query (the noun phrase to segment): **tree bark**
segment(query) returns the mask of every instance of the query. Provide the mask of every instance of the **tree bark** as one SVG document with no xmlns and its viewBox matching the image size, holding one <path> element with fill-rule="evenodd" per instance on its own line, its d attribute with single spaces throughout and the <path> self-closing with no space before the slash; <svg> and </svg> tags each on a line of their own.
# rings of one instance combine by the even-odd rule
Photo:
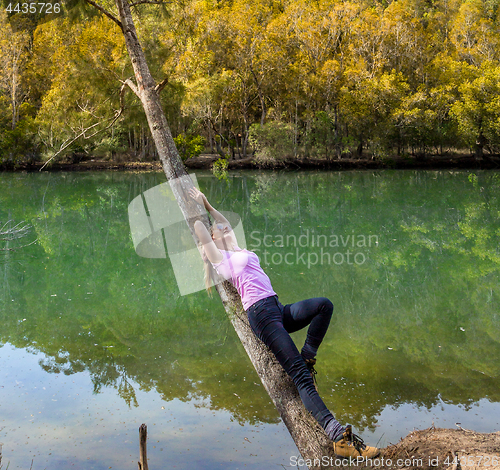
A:
<svg viewBox="0 0 500 470">
<path fill-rule="evenodd" d="M 262 127 L 265 123 L 265 121 L 267 114 L 267 109 L 265 101 L 264 94 L 262 91 L 261 83 L 258 79 L 253 67 L 253 63 L 250 67 L 251 72 L 255 82 L 257 89 L 260 103 L 261 107 L 261 117 L 260 124 Z"/>
<path fill-rule="evenodd" d="M 309 459 L 316 465 L 311 465 L 310 469 L 329 468 L 320 464 L 323 457 L 333 457 L 333 451 L 331 442 L 317 422 L 306 410 L 291 379 L 284 371 L 272 353 L 252 332 L 238 293 L 230 283 L 226 281 L 216 287 L 229 318 L 261 380 L 270 397 L 275 405 L 304 459 Z M 196 218 L 208 224 L 208 218 L 204 210 L 187 195 L 187 190 L 191 180 L 187 178 L 187 173 L 176 148 L 164 113 L 162 109 L 155 82 L 150 72 L 142 49 L 138 39 L 128 0 L 115 0 L 119 11 L 121 27 L 124 35 L 127 49 L 134 69 L 136 84 L 128 83 L 141 100 L 164 171 L 169 182 L 182 178 L 183 184 L 171 184 L 174 194 L 195 239 L 193 225 Z"/>
<path fill-rule="evenodd" d="M 482 130 L 480 130 L 478 137 L 476 140 L 475 145 L 475 159 L 478 160 L 482 160 L 484 155 L 483 151 L 484 147 L 488 141 L 484 135 L 483 134 Z"/>
</svg>

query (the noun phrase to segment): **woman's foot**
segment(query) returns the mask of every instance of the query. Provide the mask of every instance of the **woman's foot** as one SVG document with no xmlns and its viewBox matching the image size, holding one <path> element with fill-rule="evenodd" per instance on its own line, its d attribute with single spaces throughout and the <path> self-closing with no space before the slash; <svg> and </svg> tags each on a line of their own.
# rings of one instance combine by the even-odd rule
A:
<svg viewBox="0 0 500 470">
<path fill-rule="evenodd" d="M 347 425 L 343 434 L 338 440 L 333 443 L 334 452 L 337 457 L 346 458 L 356 458 L 369 459 L 374 458 L 380 455 L 380 450 L 375 447 L 367 446 L 360 437 L 353 433 L 351 425 Z"/>
</svg>

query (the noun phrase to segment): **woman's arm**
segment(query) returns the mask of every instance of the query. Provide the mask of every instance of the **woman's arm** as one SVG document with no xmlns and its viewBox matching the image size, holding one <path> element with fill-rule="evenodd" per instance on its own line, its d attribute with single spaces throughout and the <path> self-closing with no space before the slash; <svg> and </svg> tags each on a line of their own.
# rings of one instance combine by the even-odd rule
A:
<svg viewBox="0 0 500 470">
<path fill-rule="evenodd" d="M 200 241 L 210 262 L 215 263 L 219 263 L 224 259 L 222 254 L 215 244 L 209 232 L 205 226 L 200 220 L 196 220 L 194 224 L 195 233 Z"/>
<path fill-rule="evenodd" d="M 220 223 L 230 225 L 229 221 L 218 211 L 211 205 L 205 195 L 201 191 L 194 187 L 189 190 L 189 195 L 199 203 L 204 206 L 207 211 L 211 214 L 216 223 Z"/>
</svg>

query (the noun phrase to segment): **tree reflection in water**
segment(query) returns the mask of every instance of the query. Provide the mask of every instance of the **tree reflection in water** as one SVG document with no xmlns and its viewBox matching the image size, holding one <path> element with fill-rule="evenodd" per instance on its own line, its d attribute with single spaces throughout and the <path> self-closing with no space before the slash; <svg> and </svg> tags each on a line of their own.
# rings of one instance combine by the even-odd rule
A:
<svg viewBox="0 0 500 470">
<path fill-rule="evenodd" d="M 429 408 L 440 402 L 468 405 L 484 398 L 500 403 L 499 247 L 500 219 L 500 175 L 496 172 L 378 172 L 233 173 L 225 184 L 203 172 L 197 174 L 201 189 L 221 208 L 241 213 L 249 249 L 267 250 L 267 263 L 262 263 L 284 304 L 312 296 L 328 296 L 335 304 L 334 320 L 318 357 L 319 385 L 323 396 L 341 422 L 350 422 L 358 429 L 373 429 L 383 408 L 409 403 Z M 31 222 L 40 243 L 25 248 L 2 265 L 0 342 L 46 354 L 40 365 L 47 373 L 71 374 L 88 370 L 96 393 L 111 386 L 129 406 L 137 406 L 135 385 L 144 390 L 156 390 L 165 401 L 200 399 L 213 409 L 228 410 L 240 423 L 278 422 L 278 415 L 260 384 L 218 301 L 201 292 L 180 298 L 169 261 L 138 258 L 133 249 L 127 221 L 127 204 L 140 193 L 164 181 L 158 173 L 0 174 L 2 193 L 0 220 L 13 217 Z M 283 261 L 286 250 L 299 249 L 301 254 L 319 253 L 319 246 L 280 246 L 278 235 L 294 235 L 296 240 L 306 233 L 332 240 L 331 236 L 377 236 L 378 243 L 351 248 L 363 253 L 364 263 L 318 262 L 308 265 L 300 260 L 290 264 Z M 351 247 L 327 246 L 332 256 Z"/>
</svg>

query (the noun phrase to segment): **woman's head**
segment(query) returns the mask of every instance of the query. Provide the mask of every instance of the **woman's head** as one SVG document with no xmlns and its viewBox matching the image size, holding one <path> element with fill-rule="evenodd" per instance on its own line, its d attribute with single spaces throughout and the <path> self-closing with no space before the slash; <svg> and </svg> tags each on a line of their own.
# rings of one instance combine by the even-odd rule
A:
<svg viewBox="0 0 500 470">
<path fill-rule="evenodd" d="M 233 231 L 229 224 L 218 223 L 211 226 L 211 235 L 213 240 L 215 241 L 223 239 L 226 235 Z"/>
</svg>

